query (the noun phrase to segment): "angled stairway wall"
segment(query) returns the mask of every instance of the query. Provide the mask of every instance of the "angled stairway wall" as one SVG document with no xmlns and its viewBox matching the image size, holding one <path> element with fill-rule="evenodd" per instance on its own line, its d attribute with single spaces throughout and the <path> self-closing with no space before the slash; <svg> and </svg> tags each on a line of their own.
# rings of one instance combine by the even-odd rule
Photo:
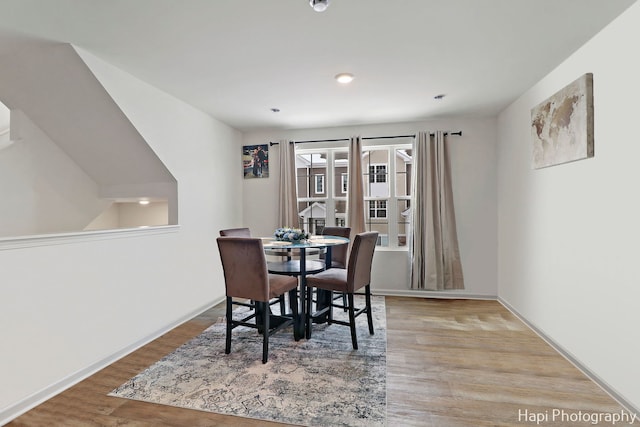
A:
<svg viewBox="0 0 640 427">
<path fill-rule="evenodd" d="M 177 224 L 177 182 L 83 61 L 72 46 L 65 44 L 49 45 L 22 49 L 0 56 L 0 100 L 13 111 L 21 111 L 25 128 L 20 130 L 22 142 L 4 150 L 0 159 L 7 166 L 2 173 L 3 183 L 0 189 L 0 196 L 17 203 L 2 203 L 3 214 L 0 229 L 0 236 L 9 236 L 80 231 L 109 206 L 111 201 L 126 198 L 151 198 L 168 201 L 168 224 Z M 47 150 L 57 154 L 48 156 L 41 154 Z"/>
<path fill-rule="evenodd" d="M 69 232 L 81 230 L 95 217 L 108 208 L 111 202 L 100 198 L 98 185 L 56 144 L 23 114 L 18 109 L 11 112 L 12 135 L 16 134 L 16 128 L 20 129 L 21 138 L 0 152 L 0 196 L 2 200 L 0 207 L 0 237 Z"/>
</svg>

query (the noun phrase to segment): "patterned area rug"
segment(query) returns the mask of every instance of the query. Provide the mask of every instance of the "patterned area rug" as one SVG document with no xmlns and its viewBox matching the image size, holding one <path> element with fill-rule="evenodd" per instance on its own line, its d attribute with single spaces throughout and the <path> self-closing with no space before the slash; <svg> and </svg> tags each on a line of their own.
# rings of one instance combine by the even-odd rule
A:
<svg viewBox="0 0 640 427">
<path fill-rule="evenodd" d="M 357 318 L 357 326 L 359 350 L 352 350 L 349 328 L 341 325 L 314 325 L 312 339 L 295 342 L 291 328 L 282 330 L 270 337 L 269 362 L 261 364 L 262 338 L 255 329 L 240 327 L 233 330 L 231 354 L 224 355 L 225 324 L 222 320 L 113 391 L 109 395 L 119 397 L 224 414 L 308 426 L 384 426 L 386 417 L 386 322 L 384 297 L 372 297 L 375 335 L 369 335 L 365 314 Z M 365 300 L 356 298 L 356 307 L 362 307 Z M 341 310 L 335 310 L 336 317 L 344 315 Z"/>
</svg>

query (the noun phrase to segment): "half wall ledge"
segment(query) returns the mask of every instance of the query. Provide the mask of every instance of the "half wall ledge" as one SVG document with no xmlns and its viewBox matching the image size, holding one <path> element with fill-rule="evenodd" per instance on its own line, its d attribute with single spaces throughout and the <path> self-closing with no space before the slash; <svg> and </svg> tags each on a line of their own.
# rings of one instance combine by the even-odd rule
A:
<svg viewBox="0 0 640 427">
<path fill-rule="evenodd" d="M 172 233 L 177 233 L 180 229 L 180 225 L 164 225 L 162 226 L 154 226 L 119 229 L 100 230 L 66 233 L 37 235 L 23 236 L 0 238 L 0 251 L 7 250 L 47 246 L 78 243 L 111 239 L 127 238 L 148 236 Z"/>
</svg>

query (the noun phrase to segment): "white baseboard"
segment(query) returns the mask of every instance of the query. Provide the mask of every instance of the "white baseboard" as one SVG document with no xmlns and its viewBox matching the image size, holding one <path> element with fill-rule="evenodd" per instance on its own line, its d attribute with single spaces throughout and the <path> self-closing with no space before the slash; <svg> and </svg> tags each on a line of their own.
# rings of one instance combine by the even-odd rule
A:
<svg viewBox="0 0 640 427">
<path fill-rule="evenodd" d="M 517 317 L 542 339 L 590 379 L 594 382 L 615 400 L 625 409 L 630 413 L 635 414 L 640 414 L 640 408 L 636 408 L 622 396 L 612 387 L 605 381 L 585 366 L 574 356 L 564 348 L 531 323 L 507 302 L 501 298 L 497 298 L 498 301 L 513 314 Z"/>
<path fill-rule="evenodd" d="M 498 296 L 492 295 L 472 294 L 466 293 L 463 291 L 430 291 L 406 289 L 401 290 L 397 289 L 388 289 L 372 288 L 371 290 L 372 294 L 384 296 L 392 296 L 413 297 L 422 298 L 445 299 L 468 299 L 491 300 L 496 300 Z"/>
<path fill-rule="evenodd" d="M 4 425 L 33 408 L 76 384 L 147 344 L 180 325 L 225 300 L 224 296 L 218 299 L 192 311 L 153 333 L 131 344 L 107 357 L 80 370 L 52 384 L 21 401 L 0 411 L 0 426 Z"/>
</svg>

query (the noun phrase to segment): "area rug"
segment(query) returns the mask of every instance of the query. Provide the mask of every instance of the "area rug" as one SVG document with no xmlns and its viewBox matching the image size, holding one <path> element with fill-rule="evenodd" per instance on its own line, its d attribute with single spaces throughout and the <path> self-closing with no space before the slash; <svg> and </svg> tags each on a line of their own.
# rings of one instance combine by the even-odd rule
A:
<svg viewBox="0 0 640 427">
<path fill-rule="evenodd" d="M 295 342 L 291 328 L 282 330 L 270 337 L 269 362 L 261 364 L 262 338 L 255 329 L 240 327 L 233 330 L 231 354 L 224 355 L 225 325 L 223 318 L 199 335 L 113 391 L 108 395 L 119 397 L 229 415 L 308 426 L 385 426 L 386 412 L 386 321 L 384 297 L 372 297 L 375 334 L 369 335 L 365 314 L 357 318 L 358 350 L 353 350 L 349 328 L 341 325 L 314 325 L 312 339 Z M 356 297 L 356 307 L 364 306 L 364 298 Z M 334 310 L 336 317 L 346 315 L 340 310 Z"/>
</svg>

